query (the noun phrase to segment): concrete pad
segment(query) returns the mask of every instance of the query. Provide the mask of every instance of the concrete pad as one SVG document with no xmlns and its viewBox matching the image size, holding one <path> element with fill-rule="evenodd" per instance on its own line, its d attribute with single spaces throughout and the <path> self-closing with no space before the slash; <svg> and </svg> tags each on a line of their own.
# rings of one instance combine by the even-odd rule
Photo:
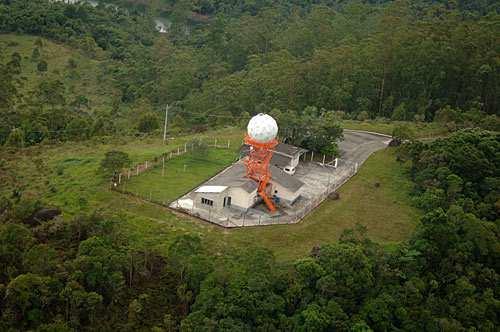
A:
<svg viewBox="0 0 500 332">
<path fill-rule="evenodd" d="M 292 206 L 279 205 L 279 213 L 271 215 L 258 206 L 245 212 L 234 208 L 226 208 L 218 213 L 205 209 L 193 208 L 192 191 L 172 203 L 169 207 L 182 211 L 224 227 L 241 227 L 280 224 L 295 223 L 301 220 L 324 200 L 332 192 L 336 190 L 353 176 L 364 161 L 374 152 L 387 147 L 391 139 L 386 135 L 361 131 L 344 130 L 344 140 L 339 143 L 340 157 L 336 168 L 315 162 L 300 162 L 294 176 L 304 183 L 301 196 Z"/>
</svg>

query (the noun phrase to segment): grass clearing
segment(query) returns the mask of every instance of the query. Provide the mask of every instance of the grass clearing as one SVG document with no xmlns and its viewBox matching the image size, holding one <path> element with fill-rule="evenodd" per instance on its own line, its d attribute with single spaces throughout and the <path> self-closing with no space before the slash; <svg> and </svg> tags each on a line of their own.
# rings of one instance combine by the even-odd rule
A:
<svg viewBox="0 0 500 332">
<path fill-rule="evenodd" d="M 102 145 L 94 142 L 77 143 L 67 143 L 51 147 L 43 146 L 28 148 L 12 154 L 7 151 L 2 156 L 6 163 L 4 167 L 7 172 L 0 172 L 1 193 L 10 194 L 15 186 L 23 189 L 27 196 L 31 193 L 41 198 L 45 203 L 60 206 L 68 216 L 97 209 L 107 214 L 114 215 L 121 223 L 120 227 L 134 246 L 166 252 L 168 246 L 175 237 L 182 234 L 199 234 L 208 249 L 215 253 L 228 251 L 236 247 L 249 247 L 259 246 L 270 248 L 281 261 L 292 260 L 308 254 L 313 246 L 336 241 L 345 229 L 353 228 L 358 223 L 367 227 L 368 237 L 390 247 L 396 243 L 409 237 L 418 222 L 419 212 L 410 205 L 409 192 L 412 184 L 405 174 L 405 168 L 395 160 L 393 149 L 382 150 L 372 155 L 360 169 L 359 173 L 340 189 L 341 199 L 337 201 L 326 201 L 300 224 L 271 226 L 229 230 L 183 215 L 174 213 L 163 207 L 132 197 L 109 190 L 109 183 L 98 174 L 99 164 L 105 153 L 113 148 L 128 152 L 134 163 L 150 160 L 164 152 L 182 146 L 194 136 L 184 136 L 170 141 L 167 147 L 159 138 L 110 141 Z M 230 140 L 233 150 L 213 149 L 207 157 L 215 162 L 207 167 L 207 162 L 199 162 L 186 155 L 167 166 L 166 187 L 161 179 L 161 167 L 147 172 L 136 178 L 137 183 L 131 183 L 139 189 L 151 186 L 162 191 L 167 199 L 175 198 L 217 172 L 233 159 L 241 141 L 242 133 L 240 129 L 228 129 L 204 134 L 204 139 L 211 140 L 216 136 L 221 140 Z M 187 174 L 183 172 L 184 163 L 194 171 Z M 374 187 L 376 182 L 380 183 L 379 188 Z"/>
<path fill-rule="evenodd" d="M 281 225 L 258 228 L 238 229 L 230 232 L 228 239 L 232 238 L 241 245 L 254 243 L 272 249 L 279 259 L 288 260 L 306 255 L 316 245 L 337 241 L 344 230 L 354 228 L 357 223 L 366 227 L 368 237 L 373 240 L 386 245 L 390 245 L 406 239 L 414 230 L 420 215 L 418 210 L 411 206 L 409 194 L 412 185 L 405 173 L 405 168 L 395 160 L 394 149 L 387 149 L 376 152 L 362 166 L 358 174 L 345 184 L 339 191 L 341 199 L 336 201 L 327 200 L 300 223 L 293 225 Z M 376 188 L 375 184 L 379 182 L 380 186 Z"/>
<path fill-rule="evenodd" d="M 229 165 L 236 160 L 237 157 L 235 149 L 209 149 L 206 156 L 196 156 L 189 152 L 165 162 L 164 174 L 161 165 L 127 181 L 120 187 L 124 190 L 131 192 L 137 195 L 154 201 L 167 203 L 172 201 L 212 176 Z"/>
<path fill-rule="evenodd" d="M 393 129 L 399 125 L 404 125 L 409 127 L 414 133 L 416 138 L 431 138 L 443 136 L 446 136 L 448 133 L 447 129 L 436 123 L 413 122 L 405 121 L 392 121 L 388 122 L 373 120 L 360 121 L 354 120 L 342 120 L 342 125 L 345 129 L 358 130 L 362 130 L 381 133 L 383 134 L 392 135 Z"/>
<path fill-rule="evenodd" d="M 272 250 L 279 260 L 288 261 L 308 254 L 313 246 L 337 241 L 344 230 L 352 228 L 358 223 L 366 227 L 368 235 L 371 239 L 391 248 L 397 243 L 408 238 L 416 227 L 420 214 L 418 210 L 411 206 L 409 195 L 411 184 L 405 173 L 404 167 L 395 160 L 394 149 L 386 149 L 373 154 L 360 169 L 359 173 L 340 189 L 341 199 L 337 201 L 326 201 L 303 221 L 295 225 L 282 225 L 235 229 L 226 229 L 182 215 L 177 215 L 164 208 L 137 200 L 127 199 L 124 211 L 127 215 L 125 227 L 130 234 L 141 234 L 135 237 L 137 246 L 148 246 L 151 242 L 160 250 L 165 250 L 174 235 L 193 233 L 200 235 L 209 249 L 214 252 L 230 251 L 233 247 L 248 247 L 261 246 Z M 379 188 L 374 184 L 379 183 Z"/>
</svg>

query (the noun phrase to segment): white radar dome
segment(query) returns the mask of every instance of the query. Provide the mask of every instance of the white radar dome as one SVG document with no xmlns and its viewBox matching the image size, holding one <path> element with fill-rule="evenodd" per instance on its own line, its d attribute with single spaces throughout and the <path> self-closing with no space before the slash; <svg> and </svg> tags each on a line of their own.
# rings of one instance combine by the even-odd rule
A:
<svg viewBox="0 0 500 332">
<path fill-rule="evenodd" d="M 276 121 L 270 116 L 266 114 L 260 113 L 250 119 L 247 128 L 247 132 L 250 137 L 256 141 L 266 143 L 276 138 L 278 131 L 278 127 Z"/>
</svg>

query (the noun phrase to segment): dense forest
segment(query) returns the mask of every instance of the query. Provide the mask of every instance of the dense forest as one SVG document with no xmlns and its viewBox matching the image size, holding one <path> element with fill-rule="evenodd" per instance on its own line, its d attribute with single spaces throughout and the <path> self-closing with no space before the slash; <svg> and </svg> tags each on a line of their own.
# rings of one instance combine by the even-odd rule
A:
<svg viewBox="0 0 500 332">
<path fill-rule="evenodd" d="M 213 253 L 197 233 L 177 237 L 165 252 L 135 247 L 121 226 L 123 215 L 105 210 L 83 210 L 70 216 L 27 190 L 16 189 L 0 200 L 0 331 L 482 331 L 497 331 L 500 325 L 500 135 L 500 39 L 500 4 L 496 1 L 398 0 L 394 1 L 286 0 L 118 0 L 102 1 L 0 0 L 0 153 L 16 154 L 15 149 L 38 144 L 149 134 L 160 130 L 165 105 L 170 105 L 169 133 L 196 132 L 226 126 L 244 126 L 251 115 L 265 111 L 278 120 L 282 140 L 325 153 L 336 153 L 335 139 L 341 136 L 343 120 L 421 123 L 434 122 L 447 129 L 449 135 L 435 140 L 416 141 L 399 127 L 397 158 L 412 180 L 412 203 L 424 213 L 415 232 L 408 241 L 388 246 L 371 241 L 362 226 L 344 232 L 340 240 L 311 248 L 310 254 L 295 261 L 278 261 L 270 250 L 252 246 Z M 162 34 L 154 28 L 157 17 L 172 24 Z M 56 66 L 50 57 L 63 52 L 65 63 Z M 0 157 L 0 173 L 6 164 Z"/>
<path fill-rule="evenodd" d="M 103 88 L 112 85 L 116 90 L 106 108 L 80 107 L 78 112 L 66 112 L 73 104 L 82 105 L 93 96 L 82 95 L 77 101 L 71 100 L 67 85 L 52 76 L 35 45 L 31 57 L 48 81 L 36 90 L 22 89 L 26 82 L 19 54 L 10 54 L 8 45 L 2 45 L 0 70 L 2 74 L 0 108 L 4 118 L 0 130 L 0 143 L 5 143 L 12 132 L 11 146 L 19 143 L 19 136 L 36 137 L 23 143 L 27 145 L 45 140 L 84 139 L 90 136 L 153 131 L 158 128 L 162 110 L 166 104 L 172 105 L 172 130 L 202 130 L 231 123 L 241 123 L 254 113 L 275 111 L 299 118 L 306 113 L 315 117 L 328 116 L 336 119 L 430 121 L 442 122 L 451 131 L 472 126 L 495 130 L 499 128 L 498 114 L 500 85 L 498 3 L 494 1 L 313 1 L 150 1 L 113 1 L 113 7 L 101 0 L 96 8 L 84 2 L 73 4 L 46 0 L 28 1 L 7 0 L 0 2 L 0 32 L 29 34 L 44 37 L 80 50 L 88 57 L 103 60 L 98 72 L 111 81 L 102 82 Z M 155 31 L 153 17 L 163 15 L 171 20 L 172 25 L 166 34 Z M 85 127 L 87 135 L 62 135 L 76 127 Z M 119 128 L 101 125 L 124 118 L 130 120 Z M 91 112 L 102 115 L 99 121 L 85 117 Z M 79 64 L 73 62 L 66 71 Z M 41 120 L 32 124 L 34 116 Z M 57 124 L 48 119 L 59 119 Z"/>
<path fill-rule="evenodd" d="M 500 139 L 498 135 L 475 129 L 460 131 L 447 138 L 428 143 L 406 143 L 399 149 L 399 159 L 409 165 L 415 185 L 415 203 L 426 211 L 417 230 L 410 240 L 388 250 L 367 238 L 362 226 L 344 233 L 339 242 L 312 248 L 310 255 L 291 263 L 278 263 L 268 250 L 257 248 L 240 248 L 221 253 L 209 252 L 200 238 L 194 235 L 180 236 L 170 245 L 166 257 L 153 250 L 138 250 L 129 244 L 119 227 L 119 217 L 97 213 L 66 218 L 57 217 L 57 211 L 42 206 L 35 198 L 17 197 L 2 200 L 0 208 L 0 330 L 70 331 L 74 330 L 231 331 L 388 331 L 495 331 L 499 325 L 499 283 L 500 260 L 498 219 L 500 212 L 498 204 L 500 175 Z"/>
</svg>

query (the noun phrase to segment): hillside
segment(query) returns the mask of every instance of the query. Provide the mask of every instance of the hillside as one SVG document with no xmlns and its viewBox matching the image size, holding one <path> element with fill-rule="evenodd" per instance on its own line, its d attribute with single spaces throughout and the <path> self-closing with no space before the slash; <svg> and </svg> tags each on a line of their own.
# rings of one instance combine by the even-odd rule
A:
<svg viewBox="0 0 500 332">
<path fill-rule="evenodd" d="M 70 0 L 0 0 L 0 331 L 73 332 L 213 332 L 224 331 L 359 332 L 414 331 L 447 332 L 497 331 L 500 324 L 500 61 L 500 6 L 498 1 L 448 0 Z M 260 168 L 271 159 L 271 177 L 265 187 L 245 169 L 245 163 Z M 259 150 L 258 131 L 280 142 L 270 154 Z M 254 149 L 244 160 L 242 142 L 248 142 Z M 265 112 L 267 121 L 246 127 Z M 268 208 L 258 200 L 264 196 L 272 197 Z M 155 25 L 160 17 L 166 28 L 160 31 Z"/>
<path fill-rule="evenodd" d="M 113 101 L 117 96 L 117 91 L 114 87 L 112 78 L 106 72 L 106 65 L 105 61 L 89 57 L 80 50 L 39 37 L 13 34 L 0 34 L 0 62 L 6 62 L 13 53 L 18 53 L 21 57 L 21 80 L 20 93 L 24 96 L 28 96 L 38 89 L 42 82 L 58 80 L 64 85 L 64 97 L 70 106 L 74 105 L 78 110 L 90 114 L 97 112 L 109 111 L 112 107 Z M 47 64 L 47 71 L 41 72 L 36 67 L 43 59 Z M 86 99 L 85 105 L 78 105 L 78 99 Z M 34 51 L 38 50 L 38 56 L 33 56 Z"/>
</svg>

